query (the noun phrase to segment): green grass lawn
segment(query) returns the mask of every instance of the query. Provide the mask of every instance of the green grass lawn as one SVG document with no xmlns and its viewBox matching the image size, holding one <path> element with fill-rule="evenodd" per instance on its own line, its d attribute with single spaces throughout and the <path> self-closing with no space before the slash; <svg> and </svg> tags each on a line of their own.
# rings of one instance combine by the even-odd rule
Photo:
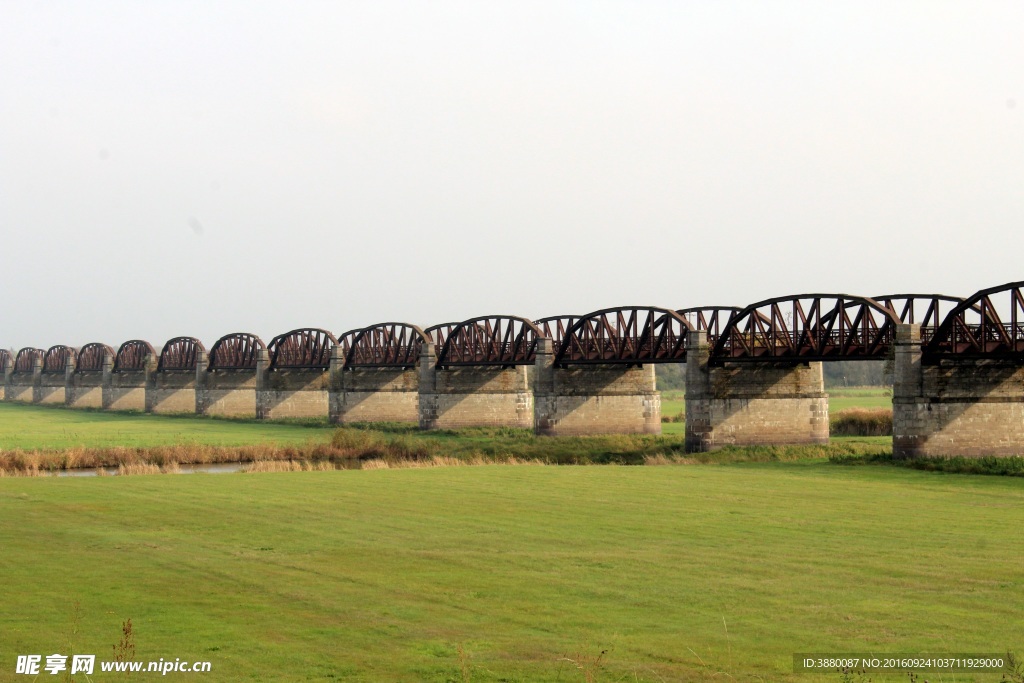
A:
<svg viewBox="0 0 1024 683">
<path fill-rule="evenodd" d="M 124 619 L 132 618 L 138 659 L 211 660 L 211 675 L 169 674 L 167 680 L 254 681 L 586 681 L 577 666 L 606 651 L 592 681 L 841 680 L 839 674 L 793 675 L 793 652 L 996 652 L 1022 649 L 1024 482 L 1009 478 L 932 474 L 892 468 L 848 467 L 819 463 L 761 465 L 645 467 L 481 467 L 269 474 L 173 475 L 82 479 L 32 478 L 0 480 L 0 571 L 4 585 L 0 611 L 0 680 L 14 680 L 16 654 L 91 653 L 109 657 Z M 918 680 L 999 680 L 999 674 L 959 675 Z"/>
<path fill-rule="evenodd" d="M 90 447 L 128 446 L 149 447 L 185 443 L 228 446 L 236 446 L 260 443 L 296 444 L 329 440 L 334 428 L 326 420 L 304 424 L 288 424 L 206 418 L 191 416 L 168 416 L 67 409 L 0 402 L 0 449 L 59 449 L 83 446 Z"/>
</svg>

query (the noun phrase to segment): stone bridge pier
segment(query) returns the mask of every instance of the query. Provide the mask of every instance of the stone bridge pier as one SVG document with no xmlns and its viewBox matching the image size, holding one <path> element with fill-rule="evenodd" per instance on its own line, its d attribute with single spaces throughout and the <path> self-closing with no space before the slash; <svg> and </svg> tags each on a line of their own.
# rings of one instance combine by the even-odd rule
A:
<svg viewBox="0 0 1024 683">
<path fill-rule="evenodd" d="M 330 381 L 330 422 L 338 424 L 384 422 L 400 422 L 419 423 L 419 383 L 420 373 L 418 368 L 388 367 L 355 367 L 344 370 L 345 359 L 342 348 L 336 346 L 332 351 Z"/>
<path fill-rule="evenodd" d="M 422 343 L 419 373 L 419 424 L 421 429 L 440 429 L 481 426 L 532 428 L 534 420 L 534 406 L 529 365 L 461 365 L 442 368 L 437 366 L 435 343 Z"/>
<path fill-rule="evenodd" d="M 978 457 L 987 456 L 1024 456 L 1024 367 L 1014 360 L 998 358 L 970 358 L 951 356 L 928 360 L 923 353 L 920 324 L 902 324 L 897 326 L 893 394 L 893 448 L 895 457 L 948 456 Z"/>
<path fill-rule="evenodd" d="M 146 389 L 146 411 L 158 414 L 170 414 L 199 413 L 199 390 L 207 365 L 207 355 L 205 351 L 196 350 L 196 367 L 187 369 L 158 369 L 151 375 L 149 384 Z"/>
<path fill-rule="evenodd" d="M 103 376 L 106 381 L 102 388 L 102 408 L 108 410 L 145 411 L 147 407 L 147 388 L 153 385 L 158 361 L 155 355 L 150 353 L 145 356 L 144 366 L 140 369 L 129 369 L 119 370 L 115 368 L 108 374 L 104 371 Z"/>
<path fill-rule="evenodd" d="M 5 396 L 6 400 L 28 403 L 32 403 L 35 399 L 38 385 L 42 377 L 43 360 L 41 355 L 33 359 L 31 370 L 18 372 L 14 367 L 7 376 Z"/>
<path fill-rule="evenodd" d="M 821 361 L 802 364 L 771 362 L 724 363 L 721 367 L 709 365 L 710 350 L 705 332 L 687 332 L 685 409 L 686 419 L 686 451 L 691 452 L 704 452 L 727 446 L 802 444 L 824 444 L 829 442 L 828 399 L 824 387 Z"/>
<path fill-rule="evenodd" d="M 552 339 L 542 337 L 539 341 L 534 369 L 535 434 L 555 436 L 563 435 L 620 434 L 636 433 L 661 434 L 660 394 L 656 389 L 654 365 L 598 364 L 575 365 L 564 368 L 555 367 Z"/>
<path fill-rule="evenodd" d="M 64 367 L 54 371 L 42 370 L 35 391 L 34 402 L 42 404 L 56 404 L 67 405 L 68 390 L 71 385 L 75 369 L 76 354 L 68 354 Z"/>
</svg>

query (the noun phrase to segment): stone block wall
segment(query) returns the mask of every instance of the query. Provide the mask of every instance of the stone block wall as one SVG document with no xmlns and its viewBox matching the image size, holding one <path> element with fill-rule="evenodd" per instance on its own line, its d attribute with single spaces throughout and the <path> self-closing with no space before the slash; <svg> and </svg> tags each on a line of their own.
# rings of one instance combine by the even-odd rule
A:
<svg viewBox="0 0 1024 683">
<path fill-rule="evenodd" d="M 66 406 L 74 408 L 103 408 L 104 380 L 104 373 L 100 371 L 88 371 L 86 372 L 75 372 L 71 377 L 66 390 Z"/>
<path fill-rule="evenodd" d="M 230 417 L 257 417 L 257 373 L 253 370 L 216 370 L 210 371 L 202 370 L 199 379 L 200 383 L 197 387 L 196 410 L 199 414 Z"/>
<path fill-rule="evenodd" d="M 146 410 L 146 392 L 148 376 L 148 371 L 132 371 L 114 372 L 110 374 L 109 383 L 104 387 L 103 396 L 103 408 L 107 410 L 140 411 Z"/>
<path fill-rule="evenodd" d="M 329 386 L 329 374 L 327 370 L 276 369 L 265 373 L 265 379 L 260 385 L 257 392 L 257 417 L 261 419 L 270 419 L 292 417 L 327 417 L 329 412 L 328 390 Z"/>
<path fill-rule="evenodd" d="M 560 368 L 554 368 L 551 340 L 544 339 L 539 342 L 534 382 L 535 418 L 534 425 L 535 433 L 542 435 L 579 435 L 625 433 L 661 434 L 661 408 L 660 395 L 656 388 L 654 366 L 582 365 Z"/>
<path fill-rule="evenodd" d="M 35 392 L 33 400 L 37 403 L 44 404 L 67 404 L 67 375 L 63 370 L 61 372 L 45 372 L 41 373 Z"/>
<path fill-rule="evenodd" d="M 748 363 L 727 364 L 720 367 L 708 365 L 709 350 L 704 332 L 690 332 L 687 340 L 686 399 L 686 447 L 689 452 L 702 452 L 730 445 L 806 444 L 829 442 L 828 398 L 824 390 L 821 362 L 802 364 Z"/>
<path fill-rule="evenodd" d="M 160 371 L 154 373 L 151 385 L 146 388 L 146 410 L 153 413 L 164 414 L 196 413 L 197 409 L 196 382 L 196 372 L 193 370 Z"/>
<path fill-rule="evenodd" d="M 419 390 L 419 424 L 422 429 L 439 429 L 478 426 L 504 426 L 532 428 L 534 419 L 533 393 L 531 386 L 531 369 L 527 366 L 500 367 L 488 366 L 456 366 L 448 368 L 436 368 L 434 344 L 423 344 L 420 369 Z"/>
<path fill-rule="evenodd" d="M 341 424 L 364 422 L 419 422 L 419 374 L 418 369 L 386 368 L 355 368 L 347 371 L 340 371 L 332 376 L 332 385 L 330 395 L 330 417 L 332 422 Z"/>
<path fill-rule="evenodd" d="M 924 362 L 919 325 L 900 325 L 897 332 L 893 403 L 894 455 L 900 457 L 962 456 L 968 457 L 1024 455 L 1024 368 L 1004 360 L 950 358 L 928 363 Z"/>
</svg>

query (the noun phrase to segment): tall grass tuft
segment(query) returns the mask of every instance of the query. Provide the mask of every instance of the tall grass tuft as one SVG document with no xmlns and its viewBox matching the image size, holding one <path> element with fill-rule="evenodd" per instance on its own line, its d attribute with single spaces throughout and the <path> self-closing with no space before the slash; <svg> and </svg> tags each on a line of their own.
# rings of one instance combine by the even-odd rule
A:
<svg viewBox="0 0 1024 683">
<path fill-rule="evenodd" d="M 891 409 L 883 408 L 852 408 L 836 412 L 830 416 L 830 432 L 832 436 L 891 436 L 893 432 L 893 413 Z"/>
</svg>

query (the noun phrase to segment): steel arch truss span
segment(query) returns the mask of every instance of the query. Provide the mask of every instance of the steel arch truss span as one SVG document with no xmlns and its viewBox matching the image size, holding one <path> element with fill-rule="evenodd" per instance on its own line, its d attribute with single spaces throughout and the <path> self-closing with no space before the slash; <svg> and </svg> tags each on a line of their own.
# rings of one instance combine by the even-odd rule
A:
<svg viewBox="0 0 1024 683">
<path fill-rule="evenodd" d="M 706 332 L 709 346 L 714 346 L 723 330 L 733 315 L 741 311 L 740 307 L 718 306 L 705 306 L 678 310 L 677 313 L 684 317 L 694 330 Z"/>
<path fill-rule="evenodd" d="M 86 372 L 103 371 L 103 366 L 104 358 L 108 356 L 113 357 L 114 353 L 113 348 L 105 344 L 93 342 L 85 345 L 78 353 L 78 357 L 76 363 L 76 372 Z"/>
<path fill-rule="evenodd" d="M 424 331 L 430 342 L 434 343 L 435 347 L 435 353 L 440 353 L 452 331 L 460 325 L 459 321 L 434 325 L 425 329 Z"/>
<path fill-rule="evenodd" d="M 437 366 L 509 366 L 534 364 L 538 339 L 543 336 L 542 330 L 528 319 L 512 316 L 486 316 L 465 321 L 454 326 L 448 333 L 437 358 Z"/>
<path fill-rule="evenodd" d="M 934 359 L 943 356 L 955 355 L 959 357 L 1000 358 L 1024 361 L 1024 280 L 979 291 L 959 304 L 946 316 L 924 348 L 925 357 Z"/>
<path fill-rule="evenodd" d="M 157 372 L 174 371 L 192 371 L 196 369 L 200 353 L 205 353 L 206 349 L 200 340 L 192 337 L 177 337 L 168 341 L 161 350 Z"/>
<path fill-rule="evenodd" d="M 554 364 L 561 367 L 571 364 L 636 364 L 685 361 L 686 333 L 694 329 L 688 321 L 677 312 L 657 307 L 623 307 L 600 310 L 580 317 L 566 332 L 555 353 Z"/>
<path fill-rule="evenodd" d="M 350 345 L 345 357 L 345 368 L 368 367 L 413 368 L 418 364 L 423 343 L 431 341 L 426 332 L 417 326 L 403 323 L 390 322 L 374 325 L 360 330 L 351 338 Z"/>
<path fill-rule="evenodd" d="M 247 370 L 256 368 L 259 352 L 266 349 L 266 345 L 257 335 L 239 332 L 226 335 L 218 340 L 211 349 L 209 355 L 210 360 L 208 370 Z"/>
<path fill-rule="evenodd" d="M 65 371 L 68 359 L 72 357 L 77 357 L 78 351 L 77 349 L 63 345 L 57 345 L 48 349 L 45 354 L 43 362 L 43 372 L 50 373 L 61 373 Z"/>
<path fill-rule="evenodd" d="M 884 359 L 892 347 L 895 337 L 895 326 L 901 321 L 894 311 L 869 298 L 839 294 L 801 294 L 765 300 L 751 305 L 734 314 L 721 333 L 711 353 L 711 361 L 717 364 L 727 361 L 757 361 L 802 362 L 836 360 Z"/>
<path fill-rule="evenodd" d="M 115 356 L 113 372 L 132 371 L 145 370 L 146 356 L 149 355 L 157 356 L 153 346 L 144 340 L 130 340 L 122 344 L 119 348 Z"/>
<path fill-rule="evenodd" d="M 551 316 L 534 321 L 537 326 L 542 330 L 543 336 L 552 340 L 553 349 L 558 350 L 567 333 L 573 326 L 579 318 L 579 316 Z"/>
<path fill-rule="evenodd" d="M 11 359 L 11 353 L 6 349 L 0 349 L 0 366 L 5 372 L 7 367 L 8 363 Z"/>
<path fill-rule="evenodd" d="M 872 297 L 876 302 L 892 310 L 899 318 L 901 323 L 908 324 L 917 324 L 921 326 L 922 341 L 928 342 L 950 311 L 965 300 L 963 298 L 936 294 L 894 294 Z"/>
<path fill-rule="evenodd" d="M 330 362 L 331 350 L 337 343 L 337 339 L 329 331 L 313 328 L 304 328 L 290 331 L 274 338 L 269 344 L 270 364 L 271 369 L 285 368 L 294 369 L 328 369 Z"/>
<path fill-rule="evenodd" d="M 21 373 L 33 373 L 34 363 L 37 358 L 42 359 L 45 353 L 42 349 L 30 347 L 20 349 L 15 357 L 14 372 Z"/>
</svg>

